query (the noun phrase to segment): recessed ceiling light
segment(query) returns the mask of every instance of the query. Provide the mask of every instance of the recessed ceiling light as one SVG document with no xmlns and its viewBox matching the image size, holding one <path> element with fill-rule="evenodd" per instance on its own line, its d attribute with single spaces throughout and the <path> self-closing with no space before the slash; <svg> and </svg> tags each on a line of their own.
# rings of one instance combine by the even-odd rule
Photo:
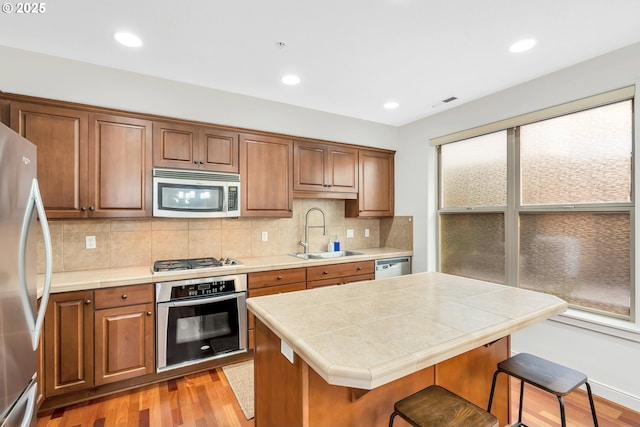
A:
<svg viewBox="0 0 640 427">
<path fill-rule="evenodd" d="M 536 43 L 536 40 L 532 39 L 523 39 L 511 45 L 509 49 L 511 53 L 518 53 L 526 51 L 534 47 Z"/>
<path fill-rule="evenodd" d="M 399 103 L 394 101 L 392 101 L 384 104 L 384 108 L 387 109 L 395 109 L 399 107 Z"/>
<path fill-rule="evenodd" d="M 290 85 L 296 85 L 300 83 L 300 79 L 298 76 L 294 75 L 287 75 L 283 77 L 282 77 L 281 81 L 285 84 Z"/>
<path fill-rule="evenodd" d="M 114 34 L 115 40 L 125 46 L 130 47 L 141 47 L 143 43 L 141 39 L 134 34 L 127 32 L 118 32 Z"/>
</svg>

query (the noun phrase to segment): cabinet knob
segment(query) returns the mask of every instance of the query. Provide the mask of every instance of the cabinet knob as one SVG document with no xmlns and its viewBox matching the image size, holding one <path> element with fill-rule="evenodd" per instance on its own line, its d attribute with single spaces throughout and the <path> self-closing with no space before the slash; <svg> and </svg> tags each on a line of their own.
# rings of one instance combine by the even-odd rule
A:
<svg viewBox="0 0 640 427">
<path fill-rule="evenodd" d="M 147 316 L 151 316 L 152 314 L 152 312 L 150 311 L 148 311 L 146 312 Z"/>
<path fill-rule="evenodd" d="M 277 280 L 282 280 L 282 276 L 280 274 L 278 277 L 277 275 Z"/>
<path fill-rule="evenodd" d="M 91 211 L 91 212 L 95 211 L 95 207 L 91 206 L 89 207 L 89 211 Z"/>
<path fill-rule="evenodd" d="M 87 305 L 91 304 L 92 302 L 92 300 L 90 299 L 86 299 L 84 303 Z"/>
<path fill-rule="evenodd" d="M 357 267 L 357 269 L 358 271 L 362 270 L 362 267 Z"/>
<path fill-rule="evenodd" d="M 203 161 L 199 161 L 199 164 L 204 164 L 204 162 Z"/>
<path fill-rule="evenodd" d="M 124 294 L 120 297 L 124 300 L 128 298 L 128 295 L 126 294 Z"/>
<path fill-rule="evenodd" d="M 197 165 L 199 163 L 197 162 L 199 161 L 195 160 L 192 162 Z"/>
<path fill-rule="evenodd" d="M 321 274 L 325 275 L 329 274 L 328 271 L 323 271 L 323 273 Z"/>
<path fill-rule="evenodd" d="M 83 212 L 87 211 L 86 210 L 86 207 L 83 206 L 79 209 Z"/>
</svg>

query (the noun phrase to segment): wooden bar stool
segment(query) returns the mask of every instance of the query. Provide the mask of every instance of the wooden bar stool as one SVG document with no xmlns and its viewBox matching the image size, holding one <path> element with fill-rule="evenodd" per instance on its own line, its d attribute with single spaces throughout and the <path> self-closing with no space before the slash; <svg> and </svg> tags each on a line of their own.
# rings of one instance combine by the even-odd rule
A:
<svg viewBox="0 0 640 427">
<path fill-rule="evenodd" d="M 405 398 L 395 403 L 389 422 L 389 427 L 393 426 L 395 416 L 399 415 L 410 424 L 415 427 L 498 427 L 499 423 L 496 417 L 479 407 L 444 388 L 436 385 L 432 385 Z"/>
<path fill-rule="evenodd" d="M 497 364 L 499 368 L 495 371 L 487 410 L 491 411 L 494 390 L 498 374 L 502 372 L 521 380 L 518 422 L 512 427 L 527 426 L 522 421 L 523 394 L 525 382 L 555 395 L 559 400 L 562 427 L 566 427 L 565 410 L 563 398 L 583 384 L 586 386 L 595 427 L 598 427 L 598 423 L 591 388 L 587 380 L 587 376 L 580 372 L 527 353 L 520 353 Z"/>
</svg>

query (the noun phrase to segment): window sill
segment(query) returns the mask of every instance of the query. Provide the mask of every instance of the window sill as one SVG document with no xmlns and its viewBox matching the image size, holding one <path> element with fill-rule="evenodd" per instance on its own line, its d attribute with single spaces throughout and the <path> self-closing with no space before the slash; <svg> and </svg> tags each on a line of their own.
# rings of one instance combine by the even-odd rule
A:
<svg viewBox="0 0 640 427">
<path fill-rule="evenodd" d="M 568 308 L 566 312 L 551 319 L 551 320 L 581 328 L 586 329 L 636 342 L 640 342 L 640 325 L 631 321 L 613 318 L 593 313 L 586 312 L 570 308 Z"/>
</svg>

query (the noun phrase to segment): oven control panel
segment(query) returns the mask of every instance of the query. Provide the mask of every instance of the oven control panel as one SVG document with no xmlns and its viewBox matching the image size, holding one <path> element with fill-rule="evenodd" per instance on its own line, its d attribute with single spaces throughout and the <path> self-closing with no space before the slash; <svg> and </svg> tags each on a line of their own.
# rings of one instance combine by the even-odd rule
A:
<svg viewBox="0 0 640 427">
<path fill-rule="evenodd" d="M 223 293 L 235 292 L 235 284 L 233 280 L 220 280 L 218 281 L 212 281 L 203 283 L 183 285 L 176 286 L 171 289 L 171 300 L 194 297 L 204 296 Z"/>
</svg>

